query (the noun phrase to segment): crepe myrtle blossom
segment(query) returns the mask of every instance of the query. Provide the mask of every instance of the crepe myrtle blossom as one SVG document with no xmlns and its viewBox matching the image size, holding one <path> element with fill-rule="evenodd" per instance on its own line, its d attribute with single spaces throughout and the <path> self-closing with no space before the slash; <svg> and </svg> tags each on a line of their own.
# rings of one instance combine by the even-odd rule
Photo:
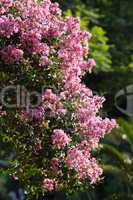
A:
<svg viewBox="0 0 133 200">
<path fill-rule="evenodd" d="M 14 46 L 10 45 L 6 46 L 0 51 L 0 56 L 2 60 L 3 61 L 8 64 L 15 64 L 13 63 L 18 62 L 22 59 L 23 55 L 23 50 L 19 49 Z"/>
<path fill-rule="evenodd" d="M 60 129 L 54 129 L 53 132 L 52 137 L 52 141 L 53 145 L 59 149 L 61 149 L 65 147 L 65 146 L 69 144 L 70 140 L 69 136 L 62 130 Z"/>
<path fill-rule="evenodd" d="M 92 71 L 94 66 L 96 66 L 96 64 L 95 60 L 91 58 L 91 59 L 88 60 L 87 64 L 87 68 L 90 74 Z"/>
<path fill-rule="evenodd" d="M 53 93 L 52 89 L 46 89 L 42 96 L 42 101 L 47 101 L 53 103 L 57 102 L 58 100 L 58 96 L 57 95 Z"/>
<path fill-rule="evenodd" d="M 13 4 L 13 0 L 1 0 L 0 3 L 0 14 L 3 14 L 9 10 L 9 9 Z"/>
<path fill-rule="evenodd" d="M 21 20 L 21 18 L 17 17 L 19 18 L 15 18 L 11 15 L 8 16 L 8 17 L 4 15 L 3 14 L 0 18 L 0 36 L 6 37 L 9 38 L 14 34 L 18 33 L 19 31 L 19 20 Z"/>
<path fill-rule="evenodd" d="M 80 179 L 84 179 L 89 178 L 91 182 L 92 183 L 96 183 L 97 179 L 98 180 L 102 173 L 102 170 L 98 165 L 95 159 L 87 156 L 87 155 L 83 153 L 85 152 L 77 147 L 73 147 L 75 148 L 70 149 L 67 154 L 66 163 L 69 168 L 74 169 L 76 170 L 78 174 L 78 178 Z"/>
<path fill-rule="evenodd" d="M 90 139 L 95 138 L 93 139 L 97 138 L 99 140 L 104 137 L 106 133 L 108 133 L 114 128 L 117 126 L 115 121 L 113 120 L 110 121 L 109 119 L 103 119 L 99 117 L 91 117 L 89 120 L 84 123 L 81 122 L 80 124 L 82 133 L 80 133 L 84 135 L 84 137 L 88 137 Z"/>
<path fill-rule="evenodd" d="M 46 178 L 46 180 L 45 178 L 43 182 L 42 189 L 45 191 L 49 191 L 49 192 L 54 190 L 55 188 L 55 180 L 53 179 Z"/>
<path fill-rule="evenodd" d="M 98 148 L 100 140 L 114 128 L 117 127 L 115 119 L 101 118 L 99 110 L 103 108 L 104 97 L 93 95 L 93 91 L 83 83 L 82 78 L 85 72 L 91 73 L 96 64 L 92 57 L 90 59 L 88 44 L 91 37 L 90 33 L 80 29 L 80 19 L 72 16 L 66 17 L 63 15 L 58 3 L 53 3 L 49 0 L 0 0 L 0 51 L 1 71 L 8 75 L 6 80 L 1 80 L 2 85 L 19 83 L 30 90 L 31 88 L 39 92 L 43 88 L 42 94 L 39 103 L 36 107 L 32 108 L 28 104 L 25 108 L 19 107 L 11 109 L 6 108 L 6 116 L 4 111 L 0 108 L 0 119 L 3 122 L 1 138 L 7 134 L 12 147 L 16 150 L 16 159 L 17 167 L 11 164 L 11 172 L 8 168 L 8 173 L 17 176 L 22 183 L 29 195 L 40 194 L 40 191 L 45 192 L 56 190 L 71 193 L 79 190 L 88 185 L 96 183 L 100 178 L 103 173 L 97 158 L 92 155 L 93 149 Z"/>
<path fill-rule="evenodd" d="M 33 119 L 37 121 L 42 121 L 42 120 L 44 117 L 45 110 L 44 109 L 41 105 L 40 107 L 36 108 L 29 109 L 21 112 L 20 116 L 21 120 L 27 121 L 31 121 Z"/>
<path fill-rule="evenodd" d="M 51 168 L 54 172 L 58 172 L 59 168 L 59 159 L 55 158 L 54 158 L 50 161 Z"/>
</svg>

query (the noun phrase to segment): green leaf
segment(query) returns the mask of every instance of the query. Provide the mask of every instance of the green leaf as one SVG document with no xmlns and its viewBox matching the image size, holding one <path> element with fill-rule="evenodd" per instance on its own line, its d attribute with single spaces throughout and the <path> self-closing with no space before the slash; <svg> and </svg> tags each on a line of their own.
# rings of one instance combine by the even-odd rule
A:
<svg viewBox="0 0 133 200">
<path fill-rule="evenodd" d="M 109 144 L 102 144 L 101 147 L 101 151 L 108 155 L 112 155 L 110 156 L 116 158 L 116 160 L 118 160 L 123 164 L 125 164 L 126 160 L 126 159 L 122 152 L 121 152 L 116 148 L 113 146 Z"/>
</svg>

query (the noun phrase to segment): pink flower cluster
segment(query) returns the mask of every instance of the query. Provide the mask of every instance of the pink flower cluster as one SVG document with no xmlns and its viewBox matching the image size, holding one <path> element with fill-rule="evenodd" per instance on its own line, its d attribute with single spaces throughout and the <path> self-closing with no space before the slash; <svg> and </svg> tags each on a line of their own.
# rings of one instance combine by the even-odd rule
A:
<svg viewBox="0 0 133 200">
<path fill-rule="evenodd" d="M 61 149 L 65 147 L 65 146 L 69 144 L 70 140 L 69 136 L 62 130 L 60 129 L 54 129 L 53 132 L 52 137 L 52 141 L 53 145 L 59 149 Z"/>
<path fill-rule="evenodd" d="M 44 191 L 51 191 L 55 189 L 55 180 L 47 178 L 45 179 L 44 179 L 42 187 Z"/>
<path fill-rule="evenodd" d="M 59 159 L 55 158 L 54 158 L 50 161 L 51 168 L 54 172 L 58 172 L 59 168 Z"/>
<path fill-rule="evenodd" d="M 3 14 L 8 11 L 11 6 L 12 6 L 13 2 L 13 0 L 1 0 L 0 3 L 0 14 Z"/>
<path fill-rule="evenodd" d="M 112 129 L 116 127 L 116 121 L 114 120 L 105 119 L 103 120 L 102 118 L 98 117 L 91 117 L 93 118 L 89 118 L 85 123 L 80 123 L 81 133 L 85 138 L 96 140 L 97 142 L 102 138 L 103 138 L 105 134 L 110 132 Z"/>
<path fill-rule="evenodd" d="M 53 116 L 57 115 L 58 116 L 62 116 L 66 114 L 67 112 L 67 110 L 64 105 L 62 99 L 63 99 L 61 95 L 57 95 L 54 93 L 53 92 L 51 89 L 46 89 L 42 96 L 42 98 L 43 106 L 46 112 L 47 112 L 48 109 L 50 111 L 50 115 Z"/>
<path fill-rule="evenodd" d="M 41 38 L 42 39 L 40 34 L 30 31 L 31 32 L 23 33 L 21 34 L 20 43 L 21 43 L 21 47 L 26 50 L 26 51 L 32 55 L 35 55 L 40 54 L 46 56 L 50 55 L 49 54 L 49 46 L 48 48 L 47 44 L 41 42 Z"/>
<path fill-rule="evenodd" d="M 96 64 L 96 63 L 94 59 L 89 59 L 87 65 L 87 66 L 89 73 L 91 73 L 93 68 Z"/>
<path fill-rule="evenodd" d="M 15 1 L 9 0 L 1 0 L 0 5 L 0 14 L 4 14 L 0 16 L 0 36 L 6 37 L 8 38 L 12 37 L 16 37 L 16 32 L 17 34 L 19 43 L 16 45 L 18 46 L 27 53 L 34 56 L 36 55 L 40 55 L 41 59 L 40 63 L 41 65 L 45 65 L 51 63 L 48 58 L 49 54 L 49 46 L 45 43 L 41 41 L 46 37 L 51 36 L 51 37 L 60 35 L 60 28 L 63 29 L 64 24 L 62 24 L 63 22 L 57 18 L 61 15 L 61 10 L 59 9 L 59 5 L 56 3 L 52 3 L 48 0 L 47 1 L 43 1 L 39 4 L 34 1 L 30 0 L 26 1 L 27 0 L 19 0 L 21 1 L 13 0 Z M 10 12 L 11 9 L 16 9 L 17 14 L 21 16 L 20 17 L 14 16 Z M 10 54 L 7 56 L 9 60 L 13 60 L 10 58 Z M 42 61 L 43 58 L 43 63 Z"/>
<path fill-rule="evenodd" d="M 98 165 L 95 159 L 90 157 L 89 155 L 85 153 L 87 151 L 78 147 L 80 147 L 80 145 L 77 147 L 75 147 L 69 150 L 67 154 L 66 162 L 67 166 L 71 169 L 75 169 L 76 170 L 78 174 L 78 178 L 81 179 L 85 179 L 89 178 L 91 181 L 91 183 L 95 183 L 98 180 L 102 173 L 102 170 Z"/>
<path fill-rule="evenodd" d="M 5 47 L 0 51 L 0 53 L 1 59 L 7 64 L 14 64 L 12 63 L 20 61 L 20 58 L 21 60 L 23 56 L 23 52 L 22 50 L 10 45 Z"/>
<path fill-rule="evenodd" d="M 50 117 L 54 117 L 54 116 L 58 117 L 62 117 L 62 116 L 66 115 L 67 111 L 67 110 L 64 105 L 62 100 L 63 98 L 60 94 L 60 96 L 53 93 L 51 89 L 46 89 L 44 93 L 43 91 L 42 98 L 42 102 L 40 106 L 36 108 L 29 108 L 29 110 L 27 111 L 22 111 L 21 114 L 21 119 L 26 119 L 24 120 L 31 121 L 33 119 L 35 119 L 39 121 L 43 121 L 41 120 L 45 119 L 45 114 L 49 115 Z"/>
<path fill-rule="evenodd" d="M 4 15 L 3 14 L 0 18 L 0 36 L 3 36 L 9 38 L 14 34 L 19 32 L 19 18 L 16 18 L 16 19 L 11 15 L 8 16 L 8 17 Z"/>
<path fill-rule="evenodd" d="M 45 112 L 43 107 L 40 106 L 40 107 L 32 109 L 29 111 L 30 117 L 35 118 L 37 120 L 42 120 L 44 116 L 44 112 Z"/>
<path fill-rule="evenodd" d="M 59 51 L 58 52 L 59 57 L 63 60 L 62 61 L 61 65 L 64 75 L 64 87 L 70 94 L 74 95 L 81 92 L 83 86 L 81 83 L 81 77 L 85 69 L 86 70 L 88 68 L 88 72 L 94 65 L 95 64 L 91 62 L 91 66 L 89 63 L 89 68 L 88 66 L 88 60 L 83 58 L 87 57 L 88 51 L 88 39 L 90 38 L 90 34 L 86 32 L 81 32 L 79 27 L 79 23 L 77 20 L 75 26 L 78 28 L 76 29 L 72 29 L 73 25 L 73 18 L 70 18 L 68 26 L 69 26 L 69 28 L 70 34 L 63 40 Z"/>
<path fill-rule="evenodd" d="M 113 120 L 111 120 L 107 118 L 103 119 L 99 116 L 97 114 L 100 108 L 102 108 L 103 103 L 105 100 L 103 97 L 95 96 L 85 93 L 85 95 L 84 92 L 81 94 L 79 110 L 78 108 L 77 111 L 77 116 L 79 120 L 80 134 L 84 137 L 83 138 L 93 141 L 93 146 L 97 146 L 100 139 L 104 137 L 105 134 L 110 132 L 113 128 L 117 127 L 116 121 L 112 119 Z"/>
</svg>

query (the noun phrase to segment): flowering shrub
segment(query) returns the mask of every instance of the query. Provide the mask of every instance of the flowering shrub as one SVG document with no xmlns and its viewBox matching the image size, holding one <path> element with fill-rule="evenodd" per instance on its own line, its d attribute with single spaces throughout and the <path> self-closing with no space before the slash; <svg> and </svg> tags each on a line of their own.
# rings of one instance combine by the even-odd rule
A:
<svg viewBox="0 0 133 200">
<path fill-rule="evenodd" d="M 43 87 L 39 105 L 34 107 L 30 104 L 22 107 L 21 103 L 14 108 L 3 105 L 0 111 L 0 118 L 1 126 L 0 139 L 7 144 L 7 148 L 15 152 L 15 156 L 14 160 L 10 161 L 11 165 L 6 171 L 11 175 L 19 178 L 25 189 L 30 194 L 29 198 L 42 192 L 46 192 L 56 190 L 63 191 L 70 194 L 74 191 L 79 190 L 97 182 L 102 174 L 102 170 L 97 161 L 93 156 L 93 149 L 98 147 L 99 141 L 116 126 L 115 120 L 106 119 L 102 119 L 98 113 L 104 101 L 104 97 L 94 96 L 91 90 L 82 83 L 82 77 L 85 71 L 91 72 L 96 63 L 93 59 L 88 57 L 88 40 L 91 36 L 90 33 L 80 30 L 80 23 L 78 18 L 70 17 L 63 17 L 60 9 L 57 3 L 51 3 L 50 0 L 37 1 L 31 0 L 2 0 L 0 3 L 0 76 L 1 78 L 0 83 L 2 87 L 8 86 L 10 84 L 24 86 L 22 90 L 23 96 L 26 92 L 24 87 L 30 91 L 35 90 L 40 92 Z M 10 102 L 15 103 L 14 93 L 10 92 Z M 33 94 L 33 102 L 36 100 Z"/>
</svg>

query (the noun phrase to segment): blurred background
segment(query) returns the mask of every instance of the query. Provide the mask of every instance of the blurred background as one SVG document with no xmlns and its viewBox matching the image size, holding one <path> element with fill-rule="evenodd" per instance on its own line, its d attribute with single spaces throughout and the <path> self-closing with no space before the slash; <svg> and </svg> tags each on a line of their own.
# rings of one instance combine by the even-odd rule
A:
<svg viewBox="0 0 133 200">
<path fill-rule="evenodd" d="M 83 79 L 87 86 L 95 91 L 100 95 L 104 95 L 106 97 L 106 101 L 104 105 L 104 110 L 101 111 L 101 115 L 116 118 L 120 127 L 115 130 L 102 141 L 100 150 L 95 154 L 98 154 L 104 170 L 104 177 L 96 187 L 85 193 L 78 194 L 72 199 L 79 200 L 133 200 L 133 0 L 55 0 L 58 1 L 66 16 L 74 15 L 75 16 L 79 16 L 81 20 L 81 28 L 91 32 L 93 36 L 89 43 L 90 49 L 90 54 L 95 60 L 97 64 L 92 74 L 86 74 Z M 0 178 L 0 200 L 24 200 L 24 195 L 18 183 L 6 176 Z M 0 167 L 1 169 L 7 165 L 5 152 L 3 147 L 3 151 L 0 154 Z M 61 195 L 57 195 L 56 199 L 61 200 L 66 198 Z M 47 198 L 40 198 L 42 199 L 48 199 Z"/>
</svg>

